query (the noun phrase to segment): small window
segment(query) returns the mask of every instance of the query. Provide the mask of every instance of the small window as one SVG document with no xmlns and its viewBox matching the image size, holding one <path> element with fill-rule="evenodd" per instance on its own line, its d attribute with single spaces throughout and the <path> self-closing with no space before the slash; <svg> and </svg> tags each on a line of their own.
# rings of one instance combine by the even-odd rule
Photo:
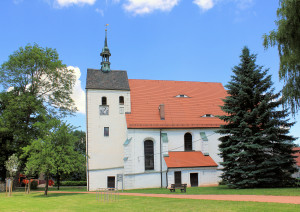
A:
<svg viewBox="0 0 300 212">
<path fill-rule="evenodd" d="M 120 107 L 119 110 L 120 110 L 120 114 L 124 114 L 124 107 Z"/>
<path fill-rule="evenodd" d="M 102 97 L 102 105 L 107 105 L 107 98 L 106 97 Z"/>
<path fill-rule="evenodd" d="M 109 136 L 109 127 L 104 127 L 104 136 L 107 137 Z"/>
<path fill-rule="evenodd" d="M 174 97 L 181 98 L 190 98 L 190 97 L 184 94 L 180 94 Z"/>
<path fill-rule="evenodd" d="M 125 97 L 121 96 L 119 98 L 119 103 L 120 105 L 124 105 L 124 98 Z"/>
<path fill-rule="evenodd" d="M 201 117 L 214 117 L 214 115 L 210 114 L 206 114 Z"/>
</svg>

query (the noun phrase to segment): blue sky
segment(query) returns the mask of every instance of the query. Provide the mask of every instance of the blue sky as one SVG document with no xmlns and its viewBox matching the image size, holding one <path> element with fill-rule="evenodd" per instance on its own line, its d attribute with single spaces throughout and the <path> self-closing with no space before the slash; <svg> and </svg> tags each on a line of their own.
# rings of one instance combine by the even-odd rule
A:
<svg viewBox="0 0 300 212">
<path fill-rule="evenodd" d="M 252 53 L 258 54 L 256 63 L 270 69 L 276 92 L 280 90 L 283 84 L 279 80 L 278 74 L 279 60 L 277 49 L 273 48 L 265 50 L 262 45 L 262 36 L 275 28 L 276 10 L 279 5 L 278 0 L 122 0 L 0 0 L 0 23 L 1 27 L 0 40 L 0 64 L 7 60 L 9 55 L 20 47 L 30 43 L 36 43 L 43 47 L 56 48 L 61 58 L 66 65 L 75 67 L 78 78 L 74 94 L 74 98 L 80 110 L 75 117 L 67 118 L 70 123 L 85 131 L 84 93 L 87 68 L 100 68 L 100 52 L 103 46 L 105 24 L 109 24 L 108 29 L 108 43 L 111 53 L 111 66 L 113 70 L 126 70 L 130 79 L 146 79 L 220 82 L 226 85 L 230 79 L 233 67 L 239 63 L 241 51 L 245 45 L 249 47 Z M 291 130 L 292 135 L 300 138 L 300 125 L 298 122 Z M 297 121 L 300 117 L 298 114 L 293 120 Z M 300 139 L 296 142 L 300 144 Z"/>
</svg>

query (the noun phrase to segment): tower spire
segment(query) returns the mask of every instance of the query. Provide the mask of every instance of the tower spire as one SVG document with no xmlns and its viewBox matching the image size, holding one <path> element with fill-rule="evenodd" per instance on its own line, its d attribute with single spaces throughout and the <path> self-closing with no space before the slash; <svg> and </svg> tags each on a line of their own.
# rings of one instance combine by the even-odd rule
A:
<svg viewBox="0 0 300 212">
<path fill-rule="evenodd" d="M 104 47 L 101 52 L 100 55 L 102 58 L 101 67 L 101 71 L 105 72 L 109 72 L 111 70 L 110 67 L 109 56 L 110 58 L 111 54 L 108 47 L 107 42 L 107 28 L 108 24 L 106 24 L 105 34 L 105 38 Z"/>
</svg>

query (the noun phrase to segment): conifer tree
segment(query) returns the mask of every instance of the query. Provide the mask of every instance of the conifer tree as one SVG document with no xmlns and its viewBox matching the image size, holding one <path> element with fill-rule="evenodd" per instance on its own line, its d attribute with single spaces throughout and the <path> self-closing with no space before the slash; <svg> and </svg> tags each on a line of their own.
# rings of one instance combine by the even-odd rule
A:
<svg viewBox="0 0 300 212">
<path fill-rule="evenodd" d="M 227 115 L 218 117 L 227 124 L 221 126 L 219 132 L 223 135 L 220 139 L 221 143 L 219 146 L 224 162 L 222 164 L 224 168 L 222 178 L 230 187 L 237 188 L 270 187 L 280 187 L 293 184 L 294 180 L 291 176 L 295 171 L 294 165 L 295 161 L 292 155 L 294 146 L 293 142 L 295 138 L 288 135 L 289 129 L 295 123 L 289 123 L 288 114 L 287 109 L 279 109 L 281 102 L 280 97 L 280 93 L 274 93 L 272 86 L 271 76 L 267 74 L 268 70 L 263 70 L 263 67 L 256 65 L 256 55 L 250 54 L 249 50 L 246 46 L 242 51 L 241 59 L 241 63 L 233 68 L 234 74 L 226 87 L 229 95 L 223 100 L 224 104 L 221 108 Z"/>
</svg>

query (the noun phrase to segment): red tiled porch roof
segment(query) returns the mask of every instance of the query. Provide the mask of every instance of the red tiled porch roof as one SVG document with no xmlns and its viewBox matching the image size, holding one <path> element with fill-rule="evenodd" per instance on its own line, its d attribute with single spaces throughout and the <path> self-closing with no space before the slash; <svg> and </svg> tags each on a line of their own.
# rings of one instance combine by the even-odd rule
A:
<svg viewBox="0 0 300 212">
<path fill-rule="evenodd" d="M 213 159 L 209 156 L 204 156 L 202 152 L 198 151 L 193 151 L 195 152 L 169 152 L 169 157 L 164 157 L 164 159 L 168 168 L 178 168 L 197 167 L 216 167 L 218 166 Z"/>
</svg>

